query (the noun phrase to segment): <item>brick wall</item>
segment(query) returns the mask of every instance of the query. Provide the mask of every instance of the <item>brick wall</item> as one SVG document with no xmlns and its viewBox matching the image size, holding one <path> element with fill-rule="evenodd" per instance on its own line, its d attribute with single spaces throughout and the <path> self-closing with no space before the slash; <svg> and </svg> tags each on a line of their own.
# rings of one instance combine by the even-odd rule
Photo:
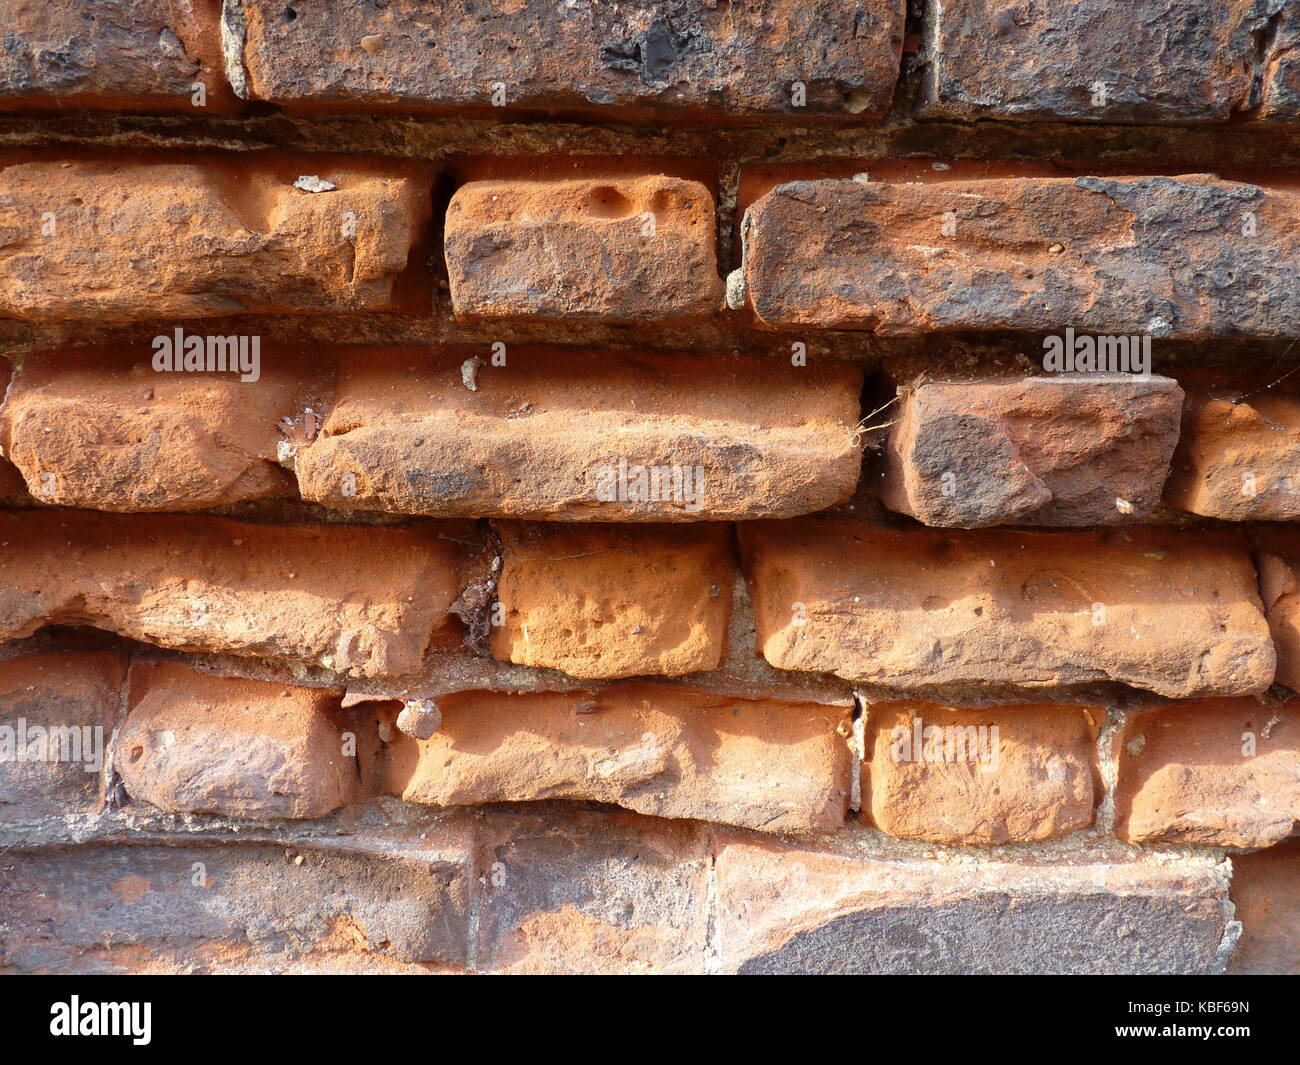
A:
<svg viewBox="0 0 1300 1065">
<path fill-rule="evenodd" d="M 287 0 L 0 0 L 0 958 L 0 972 L 626 972 L 1293 973 L 1300 970 L 1300 531 L 1300 4 L 1293 0 L 847 0 L 590 4 Z"/>
</svg>

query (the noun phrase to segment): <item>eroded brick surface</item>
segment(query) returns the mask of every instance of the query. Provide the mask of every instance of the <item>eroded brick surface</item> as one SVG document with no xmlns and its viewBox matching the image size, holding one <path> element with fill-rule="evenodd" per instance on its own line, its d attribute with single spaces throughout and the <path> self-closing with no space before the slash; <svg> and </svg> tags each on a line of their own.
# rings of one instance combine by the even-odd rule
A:
<svg viewBox="0 0 1300 1065">
<path fill-rule="evenodd" d="M 1132 842 L 1169 842 L 1248 847 L 1269 846 L 1287 837 L 1300 816 L 1300 713 L 1292 703 L 1218 699 L 1197 701 L 1140 713 L 1129 720 L 1123 734 L 1117 797 L 1117 833 Z"/>
<path fill-rule="evenodd" d="M 428 182 L 393 164 L 366 165 L 299 159 L 259 165 L 245 158 L 207 157 L 194 161 L 141 162 L 123 159 L 12 162 L 0 167 L 0 315 L 33 320 L 82 319 L 127 321 L 267 312 L 296 313 L 393 309 L 394 287 L 429 216 Z M 304 174 L 333 183 L 333 189 L 311 193 L 292 184 Z"/>
<path fill-rule="evenodd" d="M 503 367 L 473 355 L 444 357 L 430 364 L 422 351 L 363 351 L 346 364 L 322 436 L 298 452 L 295 466 L 303 497 L 334 507 L 460 517 L 513 517 L 571 521 L 686 521 L 785 516 L 818 510 L 848 499 L 857 484 L 861 456 L 852 441 L 863 374 L 855 366 L 825 363 L 799 369 L 781 361 L 733 356 L 700 357 L 551 352 L 511 354 Z"/>
<path fill-rule="evenodd" d="M 759 651 L 777 668 L 821 671 L 904 690 L 1000 684 L 1031 688 L 1114 680 L 1174 697 L 1261 692 L 1273 681 L 1275 661 L 1248 554 L 1208 538 L 1184 539 L 1160 530 L 1101 533 L 946 532 L 807 520 L 784 523 L 755 523 L 740 527 L 742 555 L 755 600 Z"/>
<path fill-rule="evenodd" d="M 1025 705 L 967 711 L 928 703 L 883 703 L 870 706 L 862 789 L 871 823 L 894 836 L 962 844 L 1025 842 L 1062 836 L 1091 825 L 1096 794 L 1092 749 L 1096 731 L 1105 718 L 1105 710 Z"/>
<path fill-rule="evenodd" d="M 131 709 L 117 740 L 115 766 L 130 796 L 169 812 L 212 813 L 245 818 L 317 818 L 351 800 L 358 792 L 355 733 L 348 743 L 351 723 L 338 709 L 337 693 L 244 679 L 209 676 L 175 663 L 138 664 L 131 669 Z"/>
<path fill-rule="evenodd" d="M 271 527 L 210 518 L 94 514 L 82 511 L 38 510 L 0 515 L 0 638 L 13 639 L 55 624 L 88 624 L 163 647 L 259 656 L 323 666 L 344 675 L 369 676 L 404 673 L 417 667 L 436 630 L 449 624 L 449 607 L 459 593 L 457 545 L 432 530 L 365 529 L 341 526 Z"/>
<path fill-rule="evenodd" d="M 731 602 L 733 566 L 726 527 L 712 526 L 571 527 L 499 522 L 504 554 L 497 590 L 502 622 L 491 629 L 491 648 L 496 657 L 521 664 L 559 669 L 575 677 L 607 679 L 641 675 L 675 676 L 716 668 L 723 654 Z"/>
<path fill-rule="evenodd" d="M 437 699 L 438 730 L 425 740 L 391 729 L 378 766 L 383 788 L 409 801 L 452 806 L 569 798 L 611 803 L 646 814 L 720 822 L 776 832 L 830 832 L 843 826 L 849 794 L 848 714 L 836 708 L 771 700 L 733 699 L 678 687 L 633 683 L 590 693 L 465 693 Z"/>
<path fill-rule="evenodd" d="M 720 310 L 723 290 L 716 263 L 713 196 L 701 183 L 663 175 L 630 178 L 469 182 L 455 192 L 447 212 L 444 241 L 452 303 L 457 317 L 570 319 L 614 323 L 700 318 Z"/>
<path fill-rule="evenodd" d="M 1300 236 L 1300 202 L 1295 191 L 1220 180 L 1204 174 L 1177 177 L 988 179 L 904 184 L 836 179 L 795 181 L 778 186 L 748 209 L 746 275 L 750 300 L 759 320 L 776 327 L 808 326 L 896 334 L 981 329 L 1054 333 L 1066 322 L 1081 332 L 1179 338 L 1289 335 L 1300 316 L 1300 281 L 1276 264 L 1295 260 Z M 1240 239 L 1247 213 L 1256 217 L 1257 233 L 1251 240 Z"/>
<path fill-rule="evenodd" d="M 889 435 L 878 493 L 887 506 L 930 525 L 969 528 L 999 524 L 1082 526 L 1141 520 L 1159 503 L 1179 429 L 1183 392 L 1173 380 L 1157 377 L 1076 374 L 1062 376 L 919 383 L 906 389 Z"/>
<path fill-rule="evenodd" d="M 299 0 L 291 9 L 269 0 L 241 0 L 247 38 L 243 52 L 250 96 L 286 104 L 384 107 L 457 106 L 598 110 L 619 117 L 640 113 L 727 113 L 740 116 L 853 114 L 865 119 L 882 114 L 893 94 L 902 46 L 904 5 L 902 0 L 771 0 L 745 5 L 696 4 L 682 0 L 612 4 L 512 4 L 487 10 L 465 0 L 429 6 L 417 0 L 349 5 L 341 10 L 324 0 Z M 795 97 L 796 81 L 803 86 L 802 103 Z"/>
</svg>

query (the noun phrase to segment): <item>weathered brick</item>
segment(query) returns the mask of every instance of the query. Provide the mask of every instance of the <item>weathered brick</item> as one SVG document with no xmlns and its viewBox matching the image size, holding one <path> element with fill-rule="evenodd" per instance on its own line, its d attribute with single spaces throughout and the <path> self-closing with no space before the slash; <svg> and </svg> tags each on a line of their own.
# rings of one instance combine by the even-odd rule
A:
<svg viewBox="0 0 1300 1065">
<path fill-rule="evenodd" d="M 1265 0 L 1272 20 L 1264 36 L 1263 78 L 1259 117 L 1264 120 L 1290 124 L 1300 124 L 1300 9 L 1294 0 Z"/>
<path fill-rule="evenodd" d="M 703 972 L 708 950 L 710 865 L 707 828 L 691 822 L 672 822 L 621 812 L 570 810 L 560 816 L 549 810 L 504 807 L 483 811 L 476 865 L 482 892 L 475 955 L 478 971 L 532 974 L 671 974 Z"/>
<path fill-rule="evenodd" d="M 747 5 L 698 4 L 687 0 L 609 4 L 514 4 L 485 9 L 464 0 L 431 6 L 416 0 L 336 6 L 322 0 L 298 0 L 290 6 L 268 0 L 242 0 L 248 92 L 254 98 L 299 106 L 420 107 L 470 106 L 607 112 L 622 118 L 725 113 L 738 116 L 882 115 L 890 103 L 902 53 L 904 0 L 769 0 Z M 803 86 L 806 99 L 798 103 L 795 82 Z"/>
<path fill-rule="evenodd" d="M 1117 834 L 1133 843 L 1162 842 L 1251 847 L 1268 846 L 1288 836 L 1300 815 L 1300 711 L 1294 703 L 1266 703 L 1252 699 L 1212 699 L 1139 712 L 1127 720 L 1122 738 L 1116 800 Z"/>
<path fill-rule="evenodd" d="M 1120 374 L 1073 374 L 1065 376 L 922 382 L 905 388 L 888 436 L 879 494 L 886 506 L 933 526 L 969 528 L 1000 524 L 1067 526 L 1109 524 L 1143 518 L 1158 504 L 1179 430 L 1183 390 L 1171 379 Z"/>
<path fill-rule="evenodd" d="M 1056 332 L 1065 324 L 1088 333 L 1186 338 L 1292 335 L 1300 318 L 1300 277 L 1277 266 L 1300 255 L 1300 192 L 1187 174 L 1180 177 L 995 178 L 903 184 L 834 179 L 796 181 L 778 186 L 747 209 L 745 278 L 753 308 L 761 321 L 773 327 L 809 326 L 900 334 L 981 329 Z M 1252 216 L 1255 235 L 1241 234 Z"/>
<path fill-rule="evenodd" d="M 308 971 L 357 970 L 419 971 L 418 966 L 461 966 L 466 962 L 473 852 L 467 826 L 444 821 L 416 842 L 369 836 L 279 844 L 272 842 L 197 843 L 181 837 L 163 843 L 90 845 L 72 848 L 7 852 L 0 862 L 0 897 L 5 900 L 7 920 L 0 932 L 0 971 L 22 973 L 273 973 L 300 966 Z"/>
<path fill-rule="evenodd" d="M 224 75 L 219 26 L 220 0 L 96 0 L 92 3 L 69 3 L 52 0 L 4 0 L 0 5 L 0 23 L 4 24 L 5 44 L 0 53 L 0 110 L 15 108 L 86 106 L 125 110 L 153 109 L 228 110 L 234 99 Z"/>
<path fill-rule="evenodd" d="M 864 808 L 876 826 L 893 836 L 959 844 L 993 844 L 1036 841 L 1062 836 L 1092 824 L 1095 784 L 1092 752 L 1096 729 L 1105 719 L 1105 710 L 1029 705 L 967 710 L 922 703 L 871 704 L 868 717 L 863 784 Z"/>
<path fill-rule="evenodd" d="M 23 476 L 9 460 L 4 448 L 0 445 L 0 500 L 26 492 L 26 486 Z M 12 380 L 11 365 L 7 359 L 0 359 L 0 396 L 6 395 Z M 0 414 L 4 410 L 0 406 Z"/>
<path fill-rule="evenodd" d="M 432 527 L 401 529 L 330 526 L 262 526 L 219 519 L 166 515 L 111 515 L 77 511 L 40 510 L 0 514 L 0 640 L 27 636 L 45 625 L 88 624 L 163 647 L 258 656 L 323 666 L 345 676 L 397 675 L 417 668 L 438 629 L 450 627 L 449 608 L 459 593 L 459 548 Z"/>
<path fill-rule="evenodd" d="M 581 692 L 504 694 L 472 691 L 437 699 L 441 723 L 429 739 L 416 739 L 391 727 L 396 710 L 384 716 L 390 741 L 383 747 L 378 767 L 383 789 L 408 801 L 454 805 L 558 799 L 595 800 L 662 817 L 715 821 L 774 832 L 829 832 L 843 826 L 849 794 L 848 716 L 843 709 L 773 700 L 739 699 L 667 685 L 633 683 L 606 688 L 595 694 Z"/>
<path fill-rule="evenodd" d="M 1132 857 L 1114 862 L 1095 855 L 1039 859 L 1030 864 L 1018 860 L 942 861 L 902 860 L 894 853 L 875 854 L 846 837 L 835 837 L 829 843 L 786 843 L 736 832 L 718 839 L 715 864 L 718 900 L 717 961 L 722 971 L 746 974 L 1136 974 L 1213 973 L 1223 968 L 1222 946 L 1231 929 L 1226 874 L 1216 857 Z"/>
<path fill-rule="evenodd" d="M 208 813 L 247 818 L 317 818 L 355 798 L 358 790 L 355 733 L 348 753 L 345 735 L 354 726 L 338 709 L 338 692 L 203 674 L 176 663 L 134 664 L 131 673 L 131 709 L 116 742 L 115 766 L 130 796 L 168 812 Z"/>
<path fill-rule="evenodd" d="M 663 175 L 634 178 L 578 178 L 566 180 L 485 180 L 468 182 L 455 192 L 447 211 L 444 239 L 452 305 L 457 317 L 490 319 L 527 317 L 621 323 L 702 318 L 722 308 L 722 283 L 716 268 L 714 198 L 700 182 Z"/>
<path fill-rule="evenodd" d="M 1300 517 L 1300 480 L 1294 458 L 1300 451 L 1300 397 L 1289 391 L 1245 390 L 1217 385 L 1189 390 L 1180 439 L 1165 494 L 1166 503 L 1197 514 L 1232 521 L 1294 520 Z"/>
<path fill-rule="evenodd" d="M 99 808 L 102 789 L 102 773 L 121 700 L 126 666 L 121 656 L 106 652 L 53 652 L 21 656 L 0 663 L 0 820 L 91 812 Z"/>
<path fill-rule="evenodd" d="M 1300 839 L 1252 853 L 1232 856 L 1231 897 L 1243 929 L 1227 969 L 1230 974 L 1300 975 Z"/>
<path fill-rule="evenodd" d="M 496 658 L 522 664 L 560 669 L 575 677 L 612 679 L 641 675 L 679 675 L 716 668 L 723 655 L 731 602 L 733 568 L 727 527 L 713 525 L 635 526 L 600 525 L 577 527 L 500 523 L 504 557 L 497 590 L 503 623 L 492 628 L 491 649 Z"/>
<path fill-rule="evenodd" d="M 858 416 L 862 369 L 826 360 L 801 368 L 764 357 L 638 355 L 636 359 L 559 351 L 510 355 L 505 367 L 469 362 L 474 391 L 465 387 L 466 360 L 452 355 L 430 362 L 424 352 L 392 349 L 357 353 L 344 367 L 321 437 L 297 453 L 295 466 L 303 497 L 329 506 L 453 517 L 511 517 L 574 521 L 676 521 L 791 516 L 823 509 L 851 497 L 859 476 L 860 456 L 851 439 Z"/>
<path fill-rule="evenodd" d="M 1296 593 L 1300 584 L 1300 542 L 1288 525 L 1258 526 L 1251 532 L 1256 549 L 1255 559 L 1259 577 L 1259 587 L 1277 657 L 1276 682 L 1300 692 L 1300 596 Z"/>
<path fill-rule="evenodd" d="M 1269 11 L 1285 0 L 1128 0 L 1122 5 L 1100 0 L 927 0 L 921 114 L 931 117 L 1056 119 L 1116 122 L 1220 122 L 1249 107 L 1259 58 L 1255 36 L 1267 27 Z"/>
<path fill-rule="evenodd" d="M 892 528 L 842 521 L 807 520 L 739 526 L 742 555 L 755 602 L 759 651 L 777 668 L 831 672 L 845 678 L 916 692 L 953 686 L 1003 684 L 1028 689 L 1113 680 L 1173 697 L 1261 692 L 1273 681 L 1275 661 L 1249 555 L 1211 537 L 1156 530 L 1075 533 L 963 532 Z"/>
<path fill-rule="evenodd" d="M 191 510 L 293 493 L 293 477 L 277 464 L 277 445 L 302 431 L 311 387 L 299 369 L 270 353 L 262 363 L 259 342 L 259 373 L 255 380 L 243 381 L 237 372 L 158 372 L 150 356 L 121 358 L 121 353 L 52 351 L 25 358 L 0 409 L 0 444 L 21 472 L 32 495 L 48 504 L 117 511 Z"/>
<path fill-rule="evenodd" d="M 22 319 L 160 320 L 259 312 L 296 313 L 395 309 L 394 289 L 429 215 L 429 180 L 405 165 L 307 158 L 266 160 L 204 156 L 184 162 L 143 162 L 115 157 L 11 162 L 0 166 L 0 315 Z M 293 186 L 303 175 L 315 175 L 337 187 L 312 193 Z"/>
</svg>

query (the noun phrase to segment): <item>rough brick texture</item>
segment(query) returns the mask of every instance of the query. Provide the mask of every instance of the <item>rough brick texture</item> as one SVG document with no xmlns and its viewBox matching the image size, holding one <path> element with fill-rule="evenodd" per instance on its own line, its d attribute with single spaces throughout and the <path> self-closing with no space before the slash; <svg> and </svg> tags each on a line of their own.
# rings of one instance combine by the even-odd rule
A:
<svg viewBox="0 0 1300 1065">
<path fill-rule="evenodd" d="M 759 651 L 777 668 L 825 671 L 850 679 L 908 690 L 993 683 L 1033 688 L 1114 680 L 1174 697 L 1259 692 L 1273 681 L 1275 658 L 1246 552 L 1151 530 L 1110 533 L 942 532 L 898 529 L 848 522 L 804 521 L 745 525 L 740 530 L 746 570 L 755 599 Z"/>
<path fill-rule="evenodd" d="M 167 812 L 224 814 L 231 817 L 286 818 L 319 817 L 353 798 L 359 780 L 355 756 L 346 755 L 349 724 L 339 712 L 331 692 L 257 681 L 212 677 L 173 663 L 133 666 L 131 678 L 131 709 L 117 741 L 116 768 L 129 794 Z"/>
<path fill-rule="evenodd" d="M 739 116 L 881 115 L 892 97 L 902 47 L 904 0 L 765 0 L 754 5 L 700 4 L 679 0 L 612 4 L 512 4 L 488 10 L 463 0 L 431 6 L 416 0 L 350 5 L 341 11 L 326 0 L 299 0 L 290 8 L 269 0 L 243 0 L 239 5 L 246 30 L 243 56 L 250 97 L 298 106 L 427 107 L 465 106 L 601 111 L 616 115 L 722 113 Z"/>
<path fill-rule="evenodd" d="M 441 723 L 431 738 L 420 740 L 388 728 L 391 741 L 381 753 L 381 785 L 408 801 L 451 805 L 561 798 L 591 799 L 658 816 L 721 822 L 773 832 L 831 832 L 843 826 L 850 789 L 847 714 L 834 708 L 765 700 L 734 699 L 663 685 L 629 684 L 594 694 L 580 692 L 519 694 L 467 693 L 437 700 Z"/>
<path fill-rule="evenodd" d="M 0 166 L 0 315 L 31 320 L 80 319 L 131 320 L 273 312 L 292 313 L 394 309 L 394 289 L 428 216 L 428 183 L 391 164 L 371 166 L 299 158 L 261 166 L 242 159 L 206 157 L 202 160 L 141 163 L 129 160 L 16 161 Z M 336 187 L 313 193 L 293 186 L 299 176 L 316 176 Z"/>
<path fill-rule="evenodd" d="M 457 190 L 446 213 L 445 248 L 452 304 L 458 317 L 573 319 L 602 322 L 628 322 L 699 318 L 719 310 L 723 291 L 716 264 L 713 197 L 701 183 L 659 174 L 636 178 L 598 178 L 540 181 L 471 181 Z"/>
<path fill-rule="evenodd" d="M 361 529 L 334 526 L 268 527 L 213 518 L 114 516 L 78 511 L 37 510 L 0 515 L 0 639 L 26 636 L 49 624 L 88 624 L 163 647 L 269 657 L 322 666 L 353 677 L 414 671 L 438 629 L 450 625 L 449 608 L 459 593 L 457 545 L 432 530 Z"/>
<path fill-rule="evenodd" d="M 510 517 L 569 521 L 685 521 L 788 516 L 822 509 L 848 499 L 857 484 L 861 456 L 853 443 L 863 373 L 852 365 L 823 363 L 801 369 L 755 357 L 619 356 L 558 351 L 509 354 L 503 367 L 474 355 L 442 357 L 431 363 L 421 351 L 400 350 L 357 353 L 345 366 L 320 438 L 297 452 L 295 466 L 303 497 L 333 507 L 453 517 Z"/>
<path fill-rule="evenodd" d="M 272 356 L 253 381 L 242 380 L 237 372 L 158 372 L 150 358 L 137 361 L 100 352 L 86 353 L 57 351 L 27 358 L 11 384 L 0 417 L 0 444 L 21 472 L 31 495 L 44 503 L 113 511 L 193 510 L 292 493 L 293 477 L 276 463 L 279 442 L 292 438 L 294 420 L 300 422 L 310 388 L 304 376 Z"/>
<path fill-rule="evenodd" d="M 1130 0 L 1120 6 L 1103 0 L 947 0 L 926 0 L 927 42 L 922 112 L 929 117 L 1059 119 L 1078 121 L 1171 122 L 1222 121 L 1255 105 L 1260 73 L 1258 35 L 1267 29 L 1270 14 L 1287 0 Z"/>
<path fill-rule="evenodd" d="M 1173 380 L 1119 375 L 1076 374 L 1058 377 L 1010 378 L 954 382 L 927 382 L 907 387 L 890 434 L 879 492 L 886 506 L 933 526 L 969 528 L 1001 524 L 1072 526 L 1107 524 L 1144 518 L 1158 505 L 1178 435 L 1183 392 Z"/>
<path fill-rule="evenodd" d="M 1129 720 L 1123 733 L 1117 804 L 1117 829 L 1122 838 L 1135 842 L 1167 842 L 1249 847 L 1267 846 L 1288 837 L 1300 815 L 1300 715 L 1294 705 L 1223 699 L 1206 700 L 1140 713 Z"/>
<path fill-rule="evenodd" d="M 228 109 L 233 100 L 223 69 L 219 22 L 220 0 L 96 0 L 92 3 L 59 3 L 46 0 L 5 0 L 0 6 L 6 40 L 0 59 L 0 109 L 87 106 L 117 109 Z"/>
<path fill-rule="evenodd" d="M 773 189 L 748 210 L 745 277 L 754 312 L 768 326 L 872 330 L 887 334 L 979 329 L 1054 332 L 1067 323 L 1084 333 L 1186 338 L 1289 335 L 1300 314 L 1300 281 L 1276 264 L 1295 260 L 1300 242 L 1300 193 L 1187 174 L 1180 177 L 1103 177 L 960 180 L 905 184 L 835 179 L 790 182 Z M 1247 213 L 1255 217 L 1256 235 L 1241 239 Z"/>
<path fill-rule="evenodd" d="M 724 526 L 645 526 L 628 529 L 610 525 L 572 528 L 534 524 L 500 524 L 504 556 L 497 589 L 502 621 L 491 630 L 491 647 L 498 658 L 521 664 L 554 668 L 579 678 L 616 678 L 649 674 L 675 676 L 715 668 L 722 658 L 731 603 L 733 565 Z"/>
<path fill-rule="evenodd" d="M 125 670 L 125 661 L 111 652 L 56 652 L 23 656 L 0 663 L 0 821 L 28 819 L 50 814 L 86 813 L 99 809 L 104 792 L 103 776 L 115 722 L 120 709 L 120 693 Z"/>
<path fill-rule="evenodd" d="M 1091 824 L 1095 793 L 1092 754 L 1095 725 L 1104 720 L 1104 711 L 1024 706 L 965 711 L 926 703 L 885 704 L 870 707 L 863 778 L 864 805 L 875 825 L 892 835 L 961 844 L 1023 842 L 1062 836 Z"/>
</svg>

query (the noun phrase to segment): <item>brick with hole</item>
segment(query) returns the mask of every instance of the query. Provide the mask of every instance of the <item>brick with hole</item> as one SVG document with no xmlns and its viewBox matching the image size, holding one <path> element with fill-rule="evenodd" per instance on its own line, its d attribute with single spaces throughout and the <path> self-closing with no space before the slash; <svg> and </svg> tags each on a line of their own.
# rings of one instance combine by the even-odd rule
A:
<svg viewBox="0 0 1300 1065">
<path fill-rule="evenodd" d="M 1269 377 L 1260 378 L 1256 387 L 1238 387 L 1235 372 L 1225 381 L 1207 375 L 1188 391 L 1181 437 L 1164 498 L 1169 505 L 1203 516 L 1232 521 L 1290 521 L 1300 517 L 1300 398 L 1292 387 L 1268 388 Z"/>
<path fill-rule="evenodd" d="M 1206 699 L 1136 713 L 1127 720 L 1121 737 L 1116 802 L 1116 830 L 1119 837 L 1134 843 L 1177 843 L 1249 848 L 1270 846 L 1288 837 L 1300 815 L 1300 709 L 1294 700 Z"/>
<path fill-rule="evenodd" d="M 338 692 L 201 673 L 178 662 L 134 663 L 130 678 L 130 710 L 115 743 L 115 766 L 130 797 L 171 813 L 206 813 L 238 818 L 317 818 L 353 800 L 359 793 L 355 735 L 350 718 L 339 709 Z"/>
<path fill-rule="evenodd" d="M 725 650 L 734 574 L 728 527 L 713 524 L 620 526 L 614 525 L 573 526 L 502 522 L 496 525 L 503 544 L 503 560 L 497 591 L 501 624 L 493 626 L 489 643 L 494 657 L 519 664 L 559 669 L 577 678 L 614 679 L 642 675 L 677 676 L 717 668 Z"/>
<path fill-rule="evenodd" d="M 428 176 L 406 164 L 309 157 L 262 159 L 205 154 L 160 162 L 115 156 L 0 160 L 0 316 L 28 320 L 160 321 L 253 313 L 293 314 L 394 310 L 402 306 L 400 286 L 430 213 Z M 294 185 L 303 176 L 319 178 L 330 187 L 315 192 Z"/>
<path fill-rule="evenodd" d="M 1194 174 L 1178 176 L 954 179 L 907 183 L 834 179 L 792 181 L 775 187 L 750 207 L 745 214 L 745 279 L 749 299 L 760 322 L 775 328 L 811 327 L 899 335 L 976 330 L 1060 333 L 1067 322 L 1081 334 L 1188 339 L 1289 336 L 1300 317 L 1300 278 L 1276 265 L 1294 260 L 1300 247 L 1300 192 L 1285 184 L 1265 186 Z"/>
<path fill-rule="evenodd" d="M 1235 538 L 1152 528 L 1090 532 L 939 531 L 836 520 L 743 523 L 738 529 L 744 568 L 755 601 L 758 650 L 776 668 L 825 672 L 898 691 L 918 694 L 1000 687 L 1023 691 L 1114 681 L 1174 698 L 1264 691 L 1274 680 L 1275 658 L 1249 554 Z"/>
<path fill-rule="evenodd" d="M 1105 709 L 1028 704 L 977 709 L 960 709 L 928 703 L 872 703 L 868 713 L 863 770 L 864 819 L 892 836 L 956 844 L 992 844 L 1032 842 L 1061 837 L 1092 825 L 1097 780 L 1092 753 L 1097 731 L 1106 718 Z"/>
<path fill-rule="evenodd" d="M 350 677 L 394 676 L 417 670 L 425 652 L 442 634 L 459 632 L 449 610 L 461 590 L 464 528 L 432 525 L 409 528 L 253 524 L 189 515 L 126 515 L 45 509 L 0 513 L 0 640 L 21 638 L 49 625 L 88 625 L 166 648 L 250 656 L 319 667 Z"/>
<path fill-rule="evenodd" d="M 933 526 L 971 528 L 1002 524 L 1073 526 L 1109 524 L 1142 520 L 1158 505 L 1179 431 L 1183 392 L 1173 379 L 1122 374 L 1071 374 L 1062 376 L 916 382 L 901 387 L 899 403 L 888 412 L 896 423 L 888 431 L 878 492 L 886 506 Z"/>
<path fill-rule="evenodd" d="M 1252 108 L 1260 42 L 1278 0 L 1265 5 L 1254 0 L 1131 0 L 1120 7 L 1105 0 L 1039 0 L 1031 6 L 1020 0 L 926 0 L 927 46 L 923 52 L 920 113 L 926 117 L 1171 123 L 1220 122 Z"/>
<path fill-rule="evenodd" d="M 468 0 L 430 5 L 420 0 L 338 6 L 326 0 L 242 0 L 238 5 L 246 31 L 242 55 L 249 97 L 305 110 L 482 108 L 597 113 L 606 119 L 799 118 L 853 114 L 864 120 L 881 116 L 891 101 L 901 58 L 904 18 L 904 0 L 773 0 L 743 5 L 667 0 L 580 4 L 517 3 L 484 9 Z"/>
<path fill-rule="evenodd" d="M 109 755 L 114 726 L 122 702 L 126 671 L 126 660 L 116 653 L 99 651 L 54 651 L 25 655 L 0 662 L 0 821 L 26 820 L 45 816 L 93 813 L 101 807 L 103 772 Z"/>
<path fill-rule="evenodd" d="M 220 29 L 221 0 L 96 0 L 92 3 L 66 3 L 55 0 L 6 0 L 2 8 L 6 40 L 0 59 L 0 110 L 47 108 L 92 107 L 113 110 L 180 110 L 194 114 L 229 112 L 236 101 L 224 75 Z"/>
<path fill-rule="evenodd" d="M 823 361 L 802 368 L 765 357 L 511 351 L 506 366 L 493 365 L 475 355 L 429 357 L 423 350 L 390 349 L 359 352 L 345 363 L 321 437 L 298 451 L 295 466 L 303 498 L 330 506 L 448 517 L 507 517 L 570 521 L 691 521 L 790 516 L 822 509 L 850 498 L 858 481 L 860 456 L 851 439 L 858 417 L 862 370 L 852 364 Z"/>
<path fill-rule="evenodd" d="M 743 699 L 662 684 L 627 682 L 592 692 L 458 693 L 436 700 L 443 719 L 428 739 L 416 739 L 390 727 L 378 768 L 384 790 L 409 801 L 447 806 L 554 799 L 596 800 L 654 816 L 720 822 L 772 832 L 833 832 L 844 824 L 849 794 L 848 713 L 842 708 L 767 699 Z"/>
<path fill-rule="evenodd" d="M 227 370 L 160 372 L 151 357 L 136 358 L 128 351 L 49 351 L 24 358 L 0 411 L 0 444 L 17 466 L 31 494 L 45 504 L 114 511 L 183 511 L 293 494 L 293 477 L 277 463 L 277 447 L 308 435 L 314 426 L 312 377 L 298 361 L 258 344 L 257 377 Z M 220 354 L 237 351 L 241 340 L 235 336 L 221 337 Z M 246 336 L 242 341 L 251 366 L 251 354 Z"/>
<path fill-rule="evenodd" d="M 665 175 L 635 177 L 469 181 L 455 192 L 447 210 L 444 241 L 452 305 L 458 319 L 524 318 L 614 323 L 699 320 L 721 309 L 722 291 L 715 251 L 714 198 L 701 182 Z"/>
</svg>

